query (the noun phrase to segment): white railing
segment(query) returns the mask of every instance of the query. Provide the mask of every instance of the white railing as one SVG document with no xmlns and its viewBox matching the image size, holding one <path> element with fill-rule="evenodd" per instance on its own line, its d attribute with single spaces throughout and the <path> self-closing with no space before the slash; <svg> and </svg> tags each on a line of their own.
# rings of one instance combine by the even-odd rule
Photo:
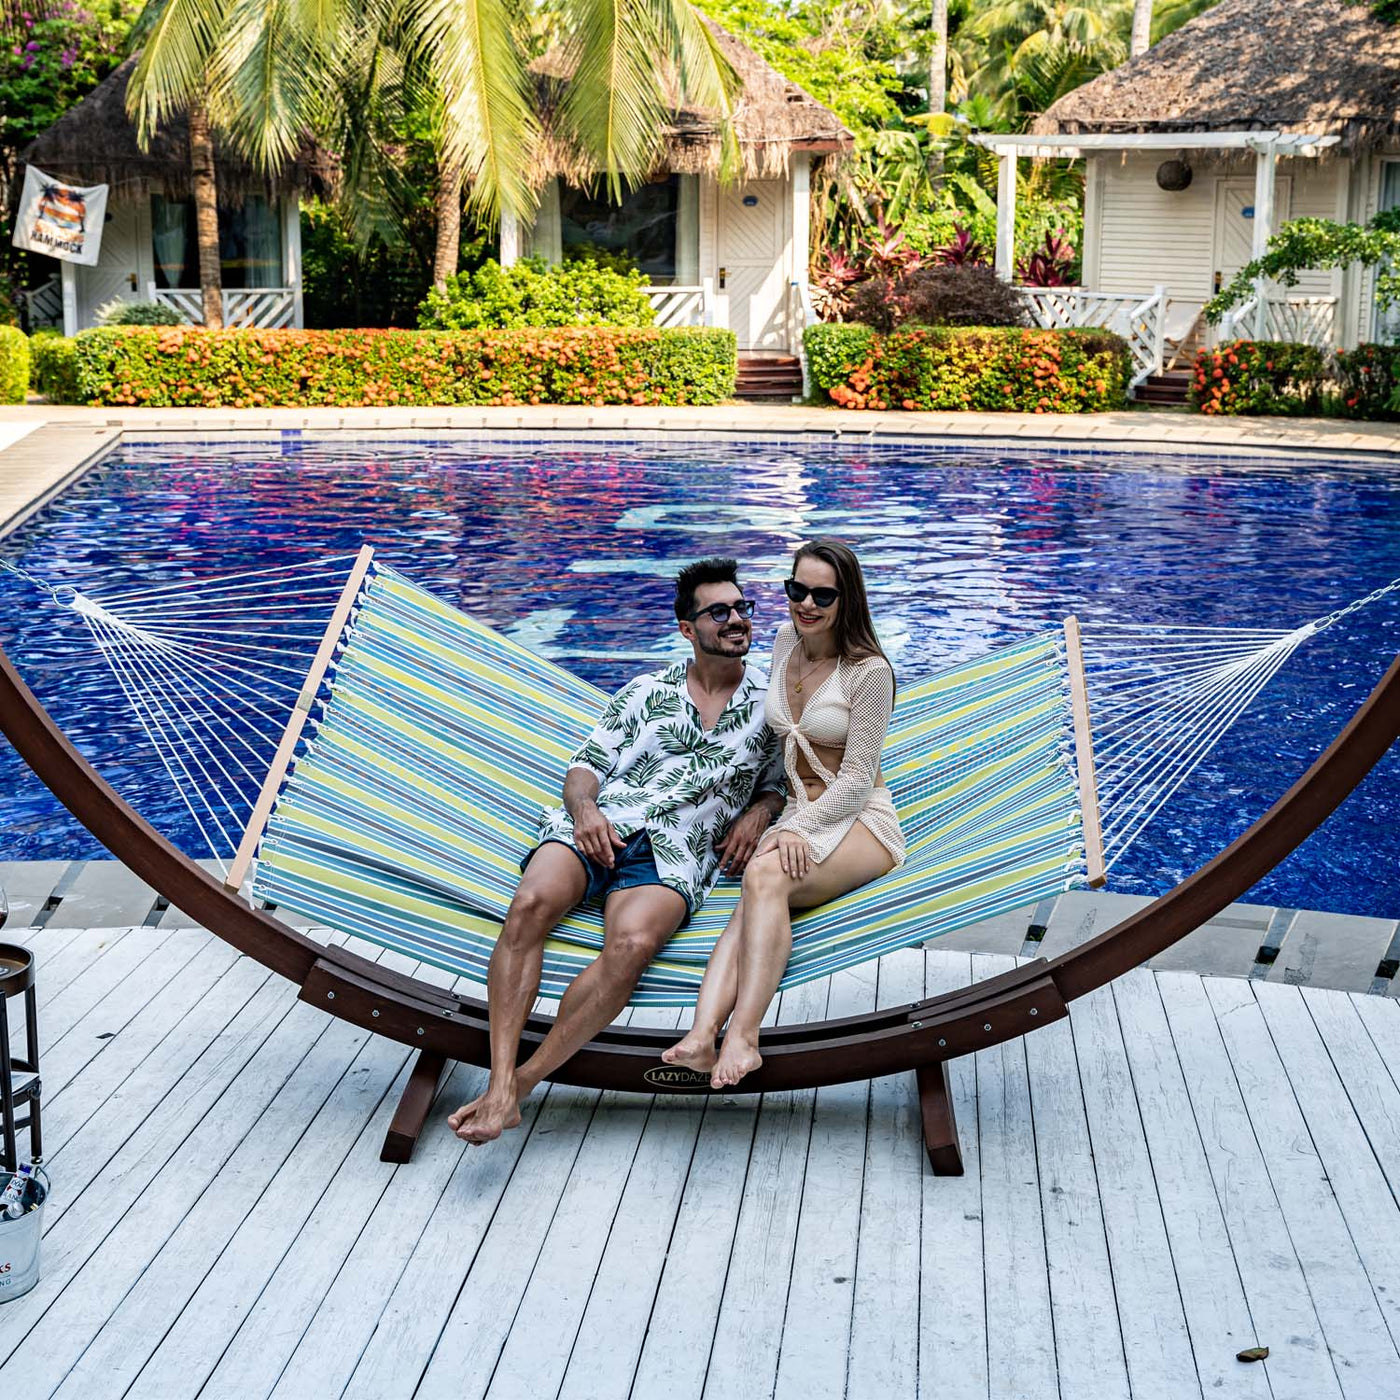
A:
<svg viewBox="0 0 1400 1400">
<path fill-rule="evenodd" d="M 1016 288 L 1027 301 L 1037 324 L 1047 329 L 1102 328 L 1118 334 L 1128 343 L 1135 364 L 1131 387 L 1136 388 L 1151 375 L 1161 373 L 1163 367 L 1165 322 L 1167 299 L 1164 287 L 1158 286 L 1150 295 L 1098 293 L 1077 287 L 1023 287 Z"/>
<path fill-rule="evenodd" d="M 660 327 L 696 326 L 709 324 L 709 298 L 704 284 L 681 286 L 646 286 L 641 289 L 651 302 L 655 313 L 655 324 Z"/>
<path fill-rule="evenodd" d="M 222 294 L 224 323 L 226 327 L 273 329 L 291 326 L 295 318 L 295 288 L 259 288 L 242 290 L 224 290 Z M 202 293 L 198 288 L 159 289 L 153 284 L 148 285 L 150 299 L 173 309 L 188 323 L 198 325 L 203 323 Z"/>
<path fill-rule="evenodd" d="M 812 396 L 812 388 L 808 360 L 805 350 L 805 329 L 817 321 L 808 283 L 804 281 L 792 280 L 790 284 L 789 295 L 790 302 L 789 321 L 801 370 L 802 382 L 802 397 L 804 401 Z"/>
<path fill-rule="evenodd" d="M 38 288 L 22 292 L 25 301 L 28 325 L 31 332 L 38 327 L 63 326 L 63 309 L 61 283 L 59 277 L 53 277 Z"/>
<path fill-rule="evenodd" d="M 1244 339 L 1308 344 L 1324 350 L 1332 348 L 1335 342 L 1337 300 L 1335 296 L 1301 296 L 1261 297 L 1255 296 L 1222 316 L 1216 335 L 1217 342 Z"/>
</svg>

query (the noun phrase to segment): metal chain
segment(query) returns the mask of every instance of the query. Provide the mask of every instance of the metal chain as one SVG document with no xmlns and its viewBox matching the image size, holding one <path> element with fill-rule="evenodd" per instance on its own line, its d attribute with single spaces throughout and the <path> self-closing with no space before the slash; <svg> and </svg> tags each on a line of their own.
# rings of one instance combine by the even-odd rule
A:
<svg viewBox="0 0 1400 1400">
<path fill-rule="evenodd" d="M 1374 590 L 1369 594 L 1314 621 L 1312 625 L 1314 632 L 1321 631 L 1362 608 L 1400 589 L 1400 577 L 1385 585 Z"/>
</svg>

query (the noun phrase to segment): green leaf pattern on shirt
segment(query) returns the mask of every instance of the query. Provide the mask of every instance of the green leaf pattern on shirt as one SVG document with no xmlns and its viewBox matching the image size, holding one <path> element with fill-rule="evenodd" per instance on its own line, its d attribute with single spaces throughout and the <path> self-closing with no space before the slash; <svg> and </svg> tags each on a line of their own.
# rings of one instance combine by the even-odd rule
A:
<svg viewBox="0 0 1400 1400">
<path fill-rule="evenodd" d="M 763 776 L 778 772 L 779 743 L 763 719 L 764 678 L 749 668 L 727 707 L 707 734 L 686 688 L 686 663 L 677 663 L 665 670 L 631 680 L 612 697 L 571 761 L 605 776 L 600 784 L 599 808 L 621 833 L 647 829 L 661 880 L 681 892 L 692 912 L 698 908 L 719 874 L 715 845 L 746 806 Z M 572 822 L 563 808 L 550 808 L 541 815 L 540 836 L 572 840 Z"/>
</svg>

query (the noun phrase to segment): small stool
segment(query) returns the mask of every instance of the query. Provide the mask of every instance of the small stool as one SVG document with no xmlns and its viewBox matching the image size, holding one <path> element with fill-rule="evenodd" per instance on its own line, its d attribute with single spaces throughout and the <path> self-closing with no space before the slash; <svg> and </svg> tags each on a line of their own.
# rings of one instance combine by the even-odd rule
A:
<svg viewBox="0 0 1400 1400">
<path fill-rule="evenodd" d="M 12 1173 L 18 1168 L 17 1131 L 27 1126 L 30 1133 L 30 1160 L 37 1162 L 42 1158 L 38 1029 L 33 955 L 28 949 L 0 942 L 0 1126 L 3 1130 L 3 1149 L 0 1153 L 0 1167 Z M 22 1060 L 11 1057 L 8 1012 L 8 999 L 23 994 L 26 1029 L 26 1058 Z M 16 1118 L 17 1106 L 26 1103 L 30 1106 L 26 1118 Z"/>
</svg>

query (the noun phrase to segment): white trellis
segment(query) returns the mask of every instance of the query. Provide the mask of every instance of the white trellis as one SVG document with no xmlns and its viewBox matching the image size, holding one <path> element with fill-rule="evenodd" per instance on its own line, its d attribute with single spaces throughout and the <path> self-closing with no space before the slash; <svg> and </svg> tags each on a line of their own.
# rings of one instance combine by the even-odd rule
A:
<svg viewBox="0 0 1400 1400">
<path fill-rule="evenodd" d="M 1219 341 L 1245 339 L 1308 344 L 1324 350 L 1334 346 L 1338 298 L 1334 296 L 1301 296 L 1261 297 L 1255 296 L 1222 317 L 1217 335 Z"/>
<path fill-rule="evenodd" d="M 236 289 L 222 291 L 224 324 L 228 327 L 275 329 L 291 326 L 295 318 L 296 296 L 294 287 Z M 173 309 L 188 323 L 198 325 L 203 323 L 202 293 L 198 288 L 161 289 L 149 283 L 150 299 Z"/>
<path fill-rule="evenodd" d="M 695 326 L 709 324 L 709 299 L 705 284 L 675 286 L 646 286 L 641 289 L 652 303 L 656 325 L 662 327 Z"/>
<path fill-rule="evenodd" d="M 1037 324 L 1047 329 L 1101 328 L 1119 335 L 1129 344 L 1135 370 L 1130 384 L 1134 389 L 1150 376 L 1162 372 L 1167 298 L 1164 287 L 1158 286 L 1149 294 L 1121 294 L 1097 292 L 1077 287 L 1022 287 L 1016 288 L 1026 300 Z"/>
</svg>

